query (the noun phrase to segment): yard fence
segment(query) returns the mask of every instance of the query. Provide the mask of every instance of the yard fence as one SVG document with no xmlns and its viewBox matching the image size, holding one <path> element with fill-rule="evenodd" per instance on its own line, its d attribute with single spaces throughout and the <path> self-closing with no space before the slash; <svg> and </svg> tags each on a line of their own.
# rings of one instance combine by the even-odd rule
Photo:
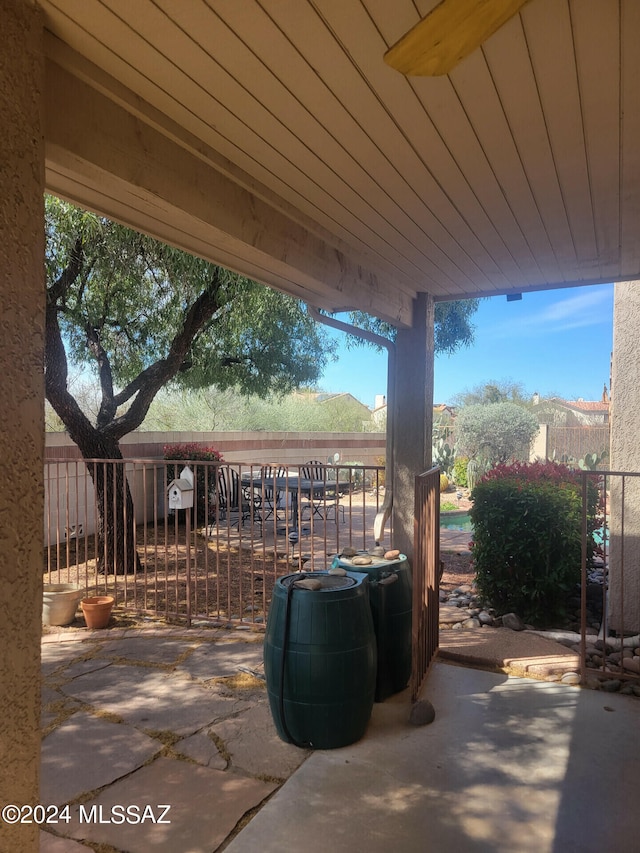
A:
<svg viewBox="0 0 640 853">
<path fill-rule="evenodd" d="M 365 550 L 373 545 L 373 522 L 384 498 L 384 469 L 378 466 L 331 466 L 314 463 L 314 475 L 324 488 L 304 489 L 298 485 L 300 466 L 283 466 L 275 495 L 261 465 L 172 461 L 154 459 L 102 460 L 49 460 L 45 474 L 44 582 L 81 584 L 87 595 L 114 594 L 117 608 L 170 620 L 210 620 L 222 624 L 263 624 L 276 578 L 310 563 L 316 568 L 327 568 L 331 556 L 347 546 Z M 167 488 L 187 463 L 194 475 L 193 509 L 169 509 Z M 239 486 L 235 501 L 224 483 Z M 392 530 L 387 525 L 384 539 L 391 542 Z M 96 483 L 105 482 L 96 499 Z M 123 483 L 120 495 L 116 483 Z"/>
<path fill-rule="evenodd" d="M 540 428 L 540 434 L 535 445 L 543 448 L 543 452 L 537 451 L 543 458 L 560 462 L 584 459 L 589 454 L 595 454 L 600 457 L 609 453 L 609 425 L 596 426 L 560 427 L 542 424 Z M 601 462 L 599 467 L 606 467 L 606 462 Z"/>
<path fill-rule="evenodd" d="M 589 679 L 614 680 L 638 685 L 640 681 L 640 474 L 608 471 L 594 472 L 584 471 L 582 475 L 583 499 L 583 551 L 580 596 L 580 641 L 581 679 L 583 683 Z M 587 526 L 587 490 L 590 486 L 598 489 L 600 512 L 594 537 L 596 544 L 596 555 L 592 565 L 588 559 Z"/>
<path fill-rule="evenodd" d="M 108 593 L 116 596 L 116 606 L 123 611 L 191 624 L 196 619 L 219 625 L 263 627 L 276 578 L 302 568 L 323 569 L 345 546 L 366 550 L 373 545 L 373 525 L 384 499 L 383 467 L 319 465 L 305 488 L 300 466 L 282 467 L 278 481 L 270 480 L 262 465 L 199 462 L 188 465 L 194 474 L 193 509 L 170 510 L 167 489 L 186 463 L 147 459 L 50 461 L 46 467 L 43 575 L 46 583 L 78 583 L 87 595 Z M 582 575 L 575 606 L 582 681 L 612 679 L 636 686 L 640 681 L 640 474 L 606 471 L 582 471 L 584 510 Z M 438 648 L 439 520 L 439 470 L 435 468 L 415 479 L 415 534 L 412 573 L 414 588 L 412 697 L 417 698 Z M 586 498 L 588 487 L 598 488 L 600 504 L 595 561 L 588 560 Z M 236 503 L 219 489 L 222 481 L 239 485 Z M 117 484 L 127 482 L 129 501 L 118 495 Z M 94 483 L 108 483 L 96 501 Z M 383 540 L 391 545 L 394 533 L 388 525 Z M 315 480 L 327 486 L 316 490 L 308 485 Z"/>
</svg>

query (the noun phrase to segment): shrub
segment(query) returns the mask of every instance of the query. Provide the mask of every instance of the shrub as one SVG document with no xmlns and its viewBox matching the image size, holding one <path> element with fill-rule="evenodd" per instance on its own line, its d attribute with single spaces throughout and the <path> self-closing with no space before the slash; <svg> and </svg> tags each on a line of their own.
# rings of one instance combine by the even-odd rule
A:
<svg viewBox="0 0 640 853">
<path fill-rule="evenodd" d="M 547 462 L 501 465 L 485 474 L 472 493 L 474 503 L 470 513 L 474 529 L 473 555 L 480 595 L 501 613 L 515 611 L 526 621 L 538 627 L 546 626 L 564 618 L 567 595 L 581 579 L 582 493 L 580 476 L 565 466 Z M 596 524 L 597 490 L 591 485 L 588 492 L 588 533 L 592 533 Z M 590 536 L 589 556 L 593 553 L 593 540 Z"/>
<path fill-rule="evenodd" d="M 529 412 L 514 403 L 502 402 L 493 404 L 464 406 L 460 411 L 456 420 L 456 446 L 469 457 L 480 457 L 486 460 L 492 465 L 519 458 L 528 458 L 530 443 L 539 430 L 539 426 L 535 417 Z"/>
<path fill-rule="evenodd" d="M 223 458 L 222 454 L 215 448 L 208 446 L 203 446 L 195 442 L 188 443 L 168 444 L 163 446 L 163 455 L 165 460 L 203 461 L 222 462 Z"/>
<path fill-rule="evenodd" d="M 455 483 L 462 488 L 467 487 L 467 466 L 469 459 L 465 456 L 460 456 L 455 458 L 453 473 Z"/>
<path fill-rule="evenodd" d="M 210 495 L 214 491 L 216 482 L 216 470 L 211 466 L 197 465 L 197 462 L 207 462 L 220 463 L 224 461 L 221 453 L 213 447 L 205 446 L 193 442 L 189 443 L 168 444 L 163 446 L 163 456 L 165 460 L 176 461 L 182 461 L 193 469 L 195 474 L 195 501 L 197 509 L 196 524 L 201 525 L 207 525 L 209 501 L 206 494 L 207 489 Z M 178 476 L 184 466 L 167 464 L 167 479 L 168 483 Z"/>
</svg>

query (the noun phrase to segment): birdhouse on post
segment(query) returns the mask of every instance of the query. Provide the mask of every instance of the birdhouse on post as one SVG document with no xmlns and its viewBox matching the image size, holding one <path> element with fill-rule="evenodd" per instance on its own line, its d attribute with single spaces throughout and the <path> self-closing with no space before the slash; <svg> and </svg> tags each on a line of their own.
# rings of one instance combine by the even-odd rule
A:
<svg viewBox="0 0 640 853">
<path fill-rule="evenodd" d="M 168 485 L 167 489 L 169 508 L 175 510 L 193 508 L 194 480 L 193 473 L 189 467 L 185 466 L 180 473 L 180 477 L 174 480 Z"/>
</svg>

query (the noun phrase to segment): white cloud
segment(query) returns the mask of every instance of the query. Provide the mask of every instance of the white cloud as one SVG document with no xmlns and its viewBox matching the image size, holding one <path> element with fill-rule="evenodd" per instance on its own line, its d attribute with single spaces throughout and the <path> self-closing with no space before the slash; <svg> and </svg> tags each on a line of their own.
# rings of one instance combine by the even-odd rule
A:
<svg viewBox="0 0 640 853">
<path fill-rule="evenodd" d="M 485 327 L 484 331 L 494 336 L 502 339 L 526 336 L 538 336 L 562 333 L 573 330 L 612 322 L 611 308 L 612 288 L 610 285 L 581 288 L 579 293 L 574 293 L 543 306 L 536 310 L 526 311 L 526 298 L 532 299 L 532 295 L 524 294 L 522 303 L 518 303 L 521 309 L 521 313 L 489 328 Z"/>
</svg>

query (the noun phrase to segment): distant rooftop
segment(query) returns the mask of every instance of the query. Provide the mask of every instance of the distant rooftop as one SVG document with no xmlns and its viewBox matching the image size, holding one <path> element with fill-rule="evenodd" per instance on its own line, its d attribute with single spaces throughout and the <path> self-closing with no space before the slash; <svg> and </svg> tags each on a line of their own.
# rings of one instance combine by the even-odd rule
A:
<svg viewBox="0 0 640 853">
<path fill-rule="evenodd" d="M 564 401 L 567 406 L 584 411 L 593 411 L 591 412 L 600 411 L 607 412 L 609 409 L 609 403 L 602 401 L 586 401 L 581 399 L 574 401 Z"/>
</svg>

